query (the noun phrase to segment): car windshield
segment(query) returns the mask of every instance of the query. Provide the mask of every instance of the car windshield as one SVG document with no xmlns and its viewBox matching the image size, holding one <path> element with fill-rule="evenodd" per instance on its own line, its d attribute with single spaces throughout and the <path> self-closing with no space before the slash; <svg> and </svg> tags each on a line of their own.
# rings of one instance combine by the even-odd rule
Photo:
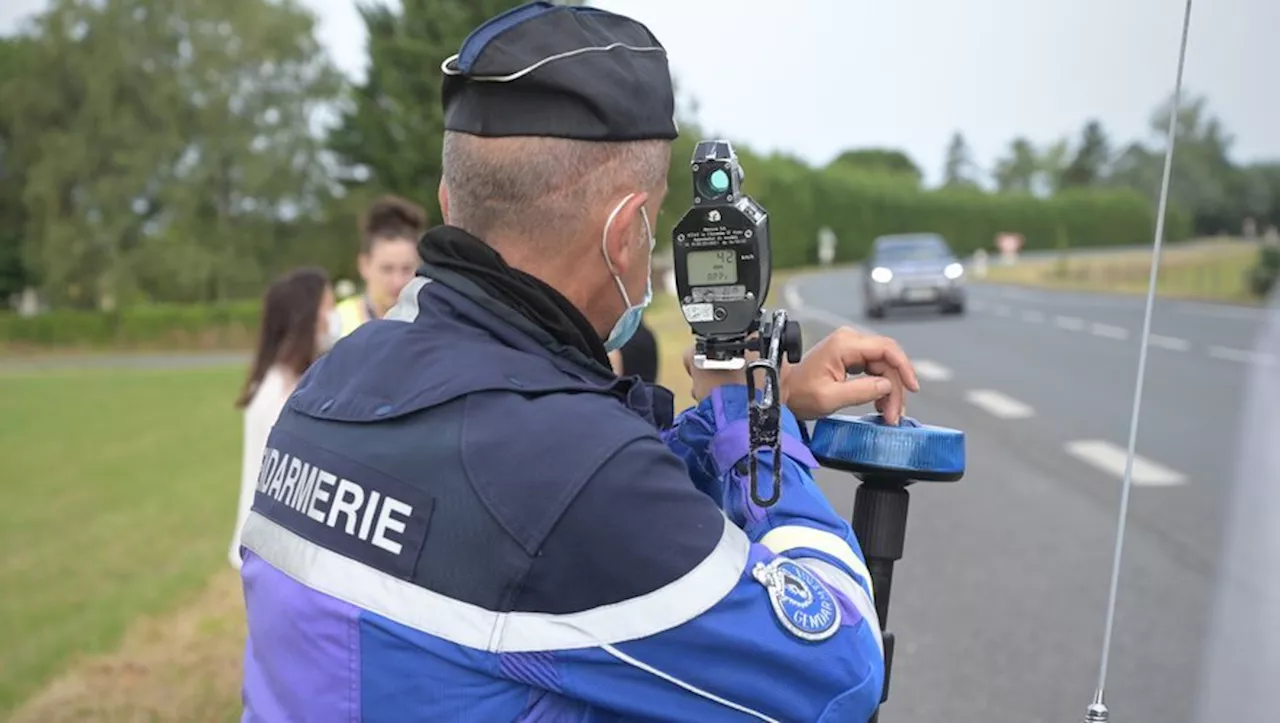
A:
<svg viewBox="0 0 1280 723">
<path fill-rule="evenodd" d="M 877 261 L 889 263 L 907 261 L 925 261 L 946 259 L 952 256 L 950 249 L 943 240 L 937 237 L 927 236 L 883 241 L 877 244 L 875 255 Z"/>
</svg>

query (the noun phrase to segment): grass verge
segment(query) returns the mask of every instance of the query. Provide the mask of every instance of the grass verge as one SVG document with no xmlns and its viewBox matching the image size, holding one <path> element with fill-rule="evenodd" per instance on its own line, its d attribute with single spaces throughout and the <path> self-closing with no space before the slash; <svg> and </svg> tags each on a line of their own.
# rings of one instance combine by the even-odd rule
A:
<svg viewBox="0 0 1280 723">
<path fill-rule="evenodd" d="M 225 558 L 238 484 L 240 425 L 232 401 L 243 370 L 239 366 L 181 371 L 90 371 L 0 375 L 0 458 L 5 462 L 0 487 L 6 501 L 0 513 L 0 637 L 6 649 L 0 667 L 0 718 L 56 673 L 84 657 L 114 649 L 134 620 L 160 614 L 194 598 Z"/>
<path fill-rule="evenodd" d="M 1163 249 L 1156 291 L 1160 296 L 1250 304 L 1258 303 L 1248 288 L 1247 273 L 1257 260 L 1258 245 L 1231 239 Z M 1149 250 L 1091 255 L 1064 255 L 1057 258 L 1040 258 L 1020 261 L 1014 266 L 992 265 L 984 282 L 1073 290 L 1136 294 L 1145 294 L 1148 290 L 1151 256 Z"/>
<path fill-rule="evenodd" d="M 203 591 L 162 615 L 141 617 L 133 623 L 117 648 L 109 653 L 83 658 L 24 703 L 9 720 L 13 723 L 84 723 L 178 721 L 185 723 L 232 723 L 241 719 L 240 692 L 244 630 L 239 577 L 228 567 L 213 573 Z"/>
</svg>

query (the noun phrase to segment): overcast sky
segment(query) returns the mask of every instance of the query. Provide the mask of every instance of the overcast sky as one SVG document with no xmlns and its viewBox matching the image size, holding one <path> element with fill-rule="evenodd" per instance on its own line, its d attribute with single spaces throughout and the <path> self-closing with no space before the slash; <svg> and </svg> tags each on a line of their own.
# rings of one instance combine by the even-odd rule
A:
<svg viewBox="0 0 1280 723">
<path fill-rule="evenodd" d="M 668 49 L 675 76 L 699 104 L 698 118 L 708 130 L 765 149 L 782 149 L 822 164 L 848 146 L 884 146 L 905 149 L 936 181 L 950 132 L 959 129 L 968 139 L 980 164 L 988 166 L 1019 133 L 1040 144 L 1076 132 L 1089 117 L 1101 119 L 1116 143 L 1148 137 L 1148 119 L 1154 106 L 1172 89 L 1184 0 L 844 0 L 593 0 L 596 5 L 631 15 L 648 25 Z M 1200 0 L 1193 14 L 1185 84 L 1190 92 L 1207 95 L 1212 109 L 1236 136 L 1235 160 L 1280 159 L 1280 59 L 1266 47 L 1280 38 L 1280 0 Z M 363 74 L 365 36 L 353 0 L 302 0 L 319 14 L 321 37 L 339 67 L 355 78 Z M 45 0 L 0 0 L 0 32 L 12 32 L 16 19 L 43 6 Z"/>
</svg>

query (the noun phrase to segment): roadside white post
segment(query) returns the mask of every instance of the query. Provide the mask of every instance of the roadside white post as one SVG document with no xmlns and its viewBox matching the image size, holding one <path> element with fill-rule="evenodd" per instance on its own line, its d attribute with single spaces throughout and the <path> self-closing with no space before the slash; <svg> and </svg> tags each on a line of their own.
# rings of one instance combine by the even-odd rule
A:
<svg viewBox="0 0 1280 723">
<path fill-rule="evenodd" d="M 979 248 L 973 253 L 972 262 L 973 275 L 977 278 L 986 278 L 988 271 L 988 254 L 985 249 Z"/>
<path fill-rule="evenodd" d="M 830 266 L 834 261 L 837 242 L 837 238 L 834 232 L 828 227 L 822 227 L 818 234 L 818 256 L 819 264 L 824 267 Z"/>
</svg>

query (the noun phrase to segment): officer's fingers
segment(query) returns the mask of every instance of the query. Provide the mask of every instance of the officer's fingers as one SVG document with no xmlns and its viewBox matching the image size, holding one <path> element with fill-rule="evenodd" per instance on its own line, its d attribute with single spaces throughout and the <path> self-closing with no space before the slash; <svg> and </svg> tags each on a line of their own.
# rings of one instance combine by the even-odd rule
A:
<svg viewBox="0 0 1280 723">
<path fill-rule="evenodd" d="M 843 408 L 862 405 L 879 400 L 892 393 L 893 383 L 883 377 L 864 376 L 830 384 L 816 392 L 817 401 L 824 415 L 833 413 Z"/>
<path fill-rule="evenodd" d="M 918 379 L 913 365 L 903 349 L 895 340 L 885 337 L 879 337 L 886 352 L 884 360 L 888 364 L 901 380 L 903 386 L 914 392 L 918 392 L 920 388 Z"/>
<path fill-rule="evenodd" d="M 849 340 L 837 347 L 841 353 L 841 360 L 847 369 L 860 367 L 873 373 L 883 374 L 883 370 L 892 370 L 896 372 L 905 387 L 914 392 L 919 392 L 919 383 L 911 363 L 897 342 L 886 337 L 862 337 Z"/>
<path fill-rule="evenodd" d="M 906 391 L 902 382 L 902 376 L 896 371 L 891 369 L 882 371 L 878 376 L 890 381 L 891 388 L 889 393 L 878 399 L 876 406 L 877 411 L 883 415 L 888 424 L 897 425 L 906 407 Z"/>
<path fill-rule="evenodd" d="M 875 407 L 885 418 L 888 423 L 896 425 L 905 413 L 905 392 L 901 381 L 895 372 L 887 372 L 884 378 L 888 379 L 892 385 L 891 392 L 876 401 Z"/>
<path fill-rule="evenodd" d="M 886 379 L 892 384 L 890 392 L 876 401 L 875 407 L 886 419 L 890 424 L 897 424 L 905 407 L 905 391 L 903 382 L 898 372 L 888 367 L 882 362 L 876 362 L 868 370 L 868 374 Z"/>
</svg>

